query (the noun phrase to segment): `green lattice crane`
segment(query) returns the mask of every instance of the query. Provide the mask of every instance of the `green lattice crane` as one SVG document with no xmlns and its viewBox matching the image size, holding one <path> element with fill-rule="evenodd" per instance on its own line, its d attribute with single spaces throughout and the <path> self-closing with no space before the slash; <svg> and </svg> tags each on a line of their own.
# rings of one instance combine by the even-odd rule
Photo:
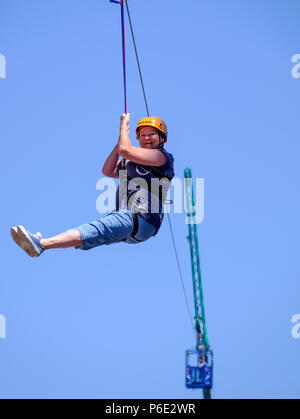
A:
<svg viewBox="0 0 300 419">
<path fill-rule="evenodd" d="M 191 264 L 192 272 L 193 288 L 195 315 L 196 346 L 195 350 L 190 350 L 186 351 L 186 386 L 189 388 L 199 388 L 203 389 L 204 399 L 211 399 L 211 391 L 213 379 L 213 354 L 211 350 L 208 338 L 206 324 L 204 301 L 199 251 L 197 227 L 196 214 L 192 175 L 191 169 L 185 169 L 184 173 L 185 181 L 185 192 L 186 206 L 188 221 L 188 239 L 190 247 Z"/>
</svg>

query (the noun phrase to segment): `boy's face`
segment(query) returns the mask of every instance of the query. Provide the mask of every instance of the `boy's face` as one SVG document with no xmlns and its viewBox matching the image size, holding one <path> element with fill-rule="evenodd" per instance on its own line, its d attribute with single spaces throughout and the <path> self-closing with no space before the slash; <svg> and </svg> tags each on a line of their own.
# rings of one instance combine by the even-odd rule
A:
<svg viewBox="0 0 300 419">
<path fill-rule="evenodd" d="M 156 147 L 159 145 L 159 141 L 160 139 L 159 134 L 156 128 L 150 127 L 142 127 L 139 131 L 138 136 L 138 140 L 139 138 L 141 148 L 151 149 Z"/>
</svg>

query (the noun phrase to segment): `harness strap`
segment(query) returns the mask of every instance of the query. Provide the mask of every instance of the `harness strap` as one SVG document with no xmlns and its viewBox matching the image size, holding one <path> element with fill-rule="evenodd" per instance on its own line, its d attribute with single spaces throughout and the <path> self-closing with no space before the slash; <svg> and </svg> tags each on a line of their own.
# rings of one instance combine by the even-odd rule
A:
<svg viewBox="0 0 300 419">
<path fill-rule="evenodd" d="M 143 241 L 139 240 L 135 237 L 138 232 L 139 227 L 139 223 L 137 214 L 131 212 L 133 218 L 134 224 L 133 230 L 130 236 L 132 238 L 138 242 L 142 242 Z M 121 241 L 127 242 L 127 238 L 126 238 Z"/>
<path fill-rule="evenodd" d="M 139 227 L 139 223 L 138 214 L 134 213 L 131 213 L 133 218 L 134 223 L 134 227 L 132 232 L 130 236 L 132 238 L 138 242 L 143 242 L 143 241 L 136 238 L 137 232 L 138 234 Z M 160 226 L 159 227 L 158 226 L 152 236 L 153 238 L 158 233 Z M 124 241 L 128 240 L 126 239 L 122 240 Z"/>
<path fill-rule="evenodd" d="M 137 237 L 135 237 L 138 232 L 139 226 L 138 215 L 136 213 L 132 213 L 132 215 L 134 222 L 134 227 L 132 232 L 131 237 L 138 241 L 141 241 L 135 238 Z"/>
</svg>

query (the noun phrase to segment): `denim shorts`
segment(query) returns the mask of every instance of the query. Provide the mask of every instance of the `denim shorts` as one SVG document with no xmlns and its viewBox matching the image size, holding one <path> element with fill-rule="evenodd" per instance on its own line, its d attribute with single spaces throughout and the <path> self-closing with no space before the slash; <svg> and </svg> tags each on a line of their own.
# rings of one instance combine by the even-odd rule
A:
<svg viewBox="0 0 300 419">
<path fill-rule="evenodd" d="M 151 224 L 138 215 L 138 220 L 139 226 L 137 234 L 135 236 L 137 240 L 131 237 L 134 227 L 134 221 L 130 210 L 127 208 L 107 214 L 101 218 L 93 221 L 89 223 L 83 224 L 75 228 L 80 233 L 82 240 L 82 245 L 76 249 L 87 250 L 103 245 L 107 245 L 124 241 L 130 244 L 135 244 L 147 240 L 153 236 L 156 230 L 156 228 Z"/>
</svg>

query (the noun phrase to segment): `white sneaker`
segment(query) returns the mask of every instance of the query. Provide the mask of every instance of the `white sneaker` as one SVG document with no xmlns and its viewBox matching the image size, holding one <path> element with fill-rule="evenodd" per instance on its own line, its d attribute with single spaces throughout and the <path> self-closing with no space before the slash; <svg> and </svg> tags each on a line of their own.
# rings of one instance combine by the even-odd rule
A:
<svg viewBox="0 0 300 419">
<path fill-rule="evenodd" d="M 38 257 L 42 254 L 44 250 L 40 243 L 42 237 L 41 233 L 33 234 L 28 231 L 22 226 L 20 226 L 11 228 L 11 234 L 13 239 L 29 256 L 34 257 Z"/>
</svg>

